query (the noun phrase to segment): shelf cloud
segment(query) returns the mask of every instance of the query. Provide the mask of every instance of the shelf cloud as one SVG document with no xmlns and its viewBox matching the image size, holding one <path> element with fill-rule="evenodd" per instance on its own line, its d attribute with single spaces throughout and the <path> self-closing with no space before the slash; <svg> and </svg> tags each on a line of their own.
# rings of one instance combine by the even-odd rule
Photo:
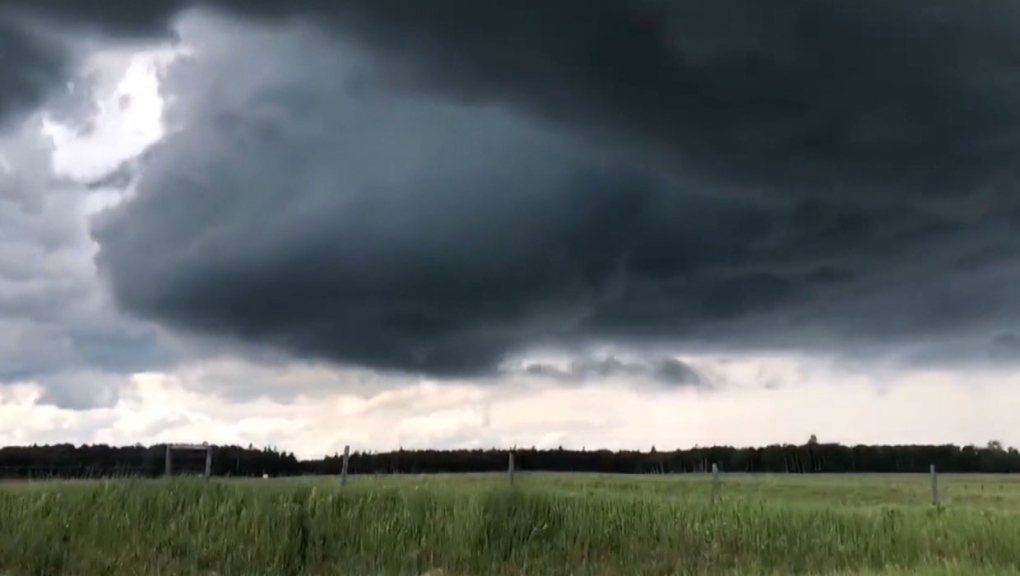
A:
<svg viewBox="0 0 1020 576">
<path fill-rule="evenodd" d="M 607 344 L 652 352 L 794 352 L 940 365 L 1017 364 L 1020 308 L 1012 288 L 1020 278 L 1020 200 L 1016 191 L 1020 144 L 1020 14 L 1014 2 L 934 2 L 802 0 L 728 2 L 589 0 L 288 2 L 76 2 L 0 0 L 0 39 L 1 60 L 0 116 L 14 118 L 61 81 L 62 52 L 13 26 L 24 20 L 65 34 L 81 29 L 116 39 L 175 36 L 195 53 L 169 66 L 163 80 L 170 133 L 139 162 L 131 177 L 120 171 L 102 182 L 134 187 L 132 197 L 94 220 L 98 265 L 121 310 L 167 327 L 371 369 L 453 377 L 495 375 L 508 358 L 539 348 L 575 350 Z M 668 372 L 686 384 L 697 378 L 674 366 Z"/>
</svg>

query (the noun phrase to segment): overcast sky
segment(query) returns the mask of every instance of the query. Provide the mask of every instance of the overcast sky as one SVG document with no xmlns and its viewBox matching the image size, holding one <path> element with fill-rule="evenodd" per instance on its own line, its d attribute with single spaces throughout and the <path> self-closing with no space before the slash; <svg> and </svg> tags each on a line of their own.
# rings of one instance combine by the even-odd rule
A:
<svg viewBox="0 0 1020 576">
<path fill-rule="evenodd" d="M 389 0 L 250 2 L 0 0 L 0 273 L 0 443 L 188 441 L 274 445 L 308 456 L 354 449 L 514 445 L 663 449 L 711 444 L 757 445 L 818 439 L 854 443 L 1020 443 L 1020 214 L 1020 9 L 1012 1 L 934 1 L 921 10 L 908 1 L 518 0 L 514 2 Z"/>
</svg>

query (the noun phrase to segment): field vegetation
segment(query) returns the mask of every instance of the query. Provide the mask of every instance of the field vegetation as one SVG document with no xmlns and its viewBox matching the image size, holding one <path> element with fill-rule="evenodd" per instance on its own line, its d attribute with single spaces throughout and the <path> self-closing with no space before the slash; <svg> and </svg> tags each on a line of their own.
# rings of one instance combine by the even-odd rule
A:
<svg viewBox="0 0 1020 576">
<path fill-rule="evenodd" d="M 926 475 L 723 475 L 720 498 L 713 504 L 707 475 L 643 476 L 519 474 L 512 488 L 505 475 L 410 476 L 354 476 L 343 488 L 335 478 L 268 480 L 148 480 L 9 482 L 0 488 L 0 573 L 11 576 L 179 576 L 418 575 L 429 572 L 443 575 L 600 576 L 765 574 L 868 575 L 1020 575 L 1020 478 L 1008 476 L 944 476 L 939 479 L 943 506 L 932 506 Z"/>
</svg>

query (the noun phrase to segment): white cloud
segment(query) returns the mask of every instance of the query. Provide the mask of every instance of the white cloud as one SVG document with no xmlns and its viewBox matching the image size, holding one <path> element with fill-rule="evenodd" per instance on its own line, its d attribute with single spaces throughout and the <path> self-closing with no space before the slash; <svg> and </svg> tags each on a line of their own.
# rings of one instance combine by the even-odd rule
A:
<svg viewBox="0 0 1020 576">
<path fill-rule="evenodd" d="M 92 119 L 92 130 L 82 132 L 44 115 L 43 132 L 54 141 L 53 161 L 54 171 L 58 174 L 81 180 L 95 179 L 109 172 L 126 160 L 133 157 L 162 138 L 164 131 L 162 119 L 164 104 L 159 91 L 159 71 L 177 56 L 177 51 L 164 49 L 141 52 L 112 51 L 96 53 L 87 63 L 83 74 L 93 84 L 90 93 L 95 99 L 95 115 Z"/>
<path fill-rule="evenodd" d="M 296 397 L 287 402 L 266 398 L 233 399 L 216 395 L 215 375 L 224 373 L 223 365 L 211 370 L 195 365 L 174 374 L 137 374 L 121 389 L 118 402 L 112 407 L 85 412 L 36 405 L 42 393 L 32 385 L 7 388 L 0 396 L 0 415 L 5 423 L 0 444 L 51 440 L 124 444 L 170 441 L 273 445 L 309 458 L 340 451 L 346 443 L 354 449 L 371 449 L 515 446 L 665 449 L 715 444 L 760 445 L 777 442 L 801 443 L 814 433 L 822 440 L 849 443 L 983 443 L 993 439 L 1020 446 L 1020 437 L 1012 424 L 1015 407 L 1020 405 L 1020 374 L 971 374 L 967 377 L 937 372 L 903 374 L 892 379 L 860 376 L 846 380 L 824 363 L 778 359 L 728 361 L 697 358 L 691 362 L 700 368 L 712 365 L 735 386 L 709 392 L 614 380 L 582 387 L 519 382 L 488 385 L 461 383 L 440 386 L 429 382 L 381 382 L 365 387 L 339 388 Z M 294 386 L 301 375 L 326 373 L 327 369 L 304 366 L 258 367 L 232 360 L 256 387 Z M 800 376 L 771 389 L 763 387 L 751 368 L 768 373 L 796 368 Z M 343 373 L 333 373 L 338 382 L 345 380 Z"/>
</svg>

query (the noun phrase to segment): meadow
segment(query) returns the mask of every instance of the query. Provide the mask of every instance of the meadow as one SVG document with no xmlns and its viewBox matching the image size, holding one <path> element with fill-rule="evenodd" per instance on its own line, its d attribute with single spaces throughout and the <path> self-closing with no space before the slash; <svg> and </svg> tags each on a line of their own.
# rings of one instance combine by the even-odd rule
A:
<svg viewBox="0 0 1020 576">
<path fill-rule="evenodd" d="M 875 576 L 922 575 L 1020 575 L 1020 476 L 940 476 L 941 507 L 931 506 L 927 475 L 723 475 L 719 499 L 713 503 L 708 475 L 607 476 L 524 473 L 510 487 L 506 475 L 406 476 L 353 476 L 345 487 L 335 478 L 254 480 L 199 479 L 0 483 L 0 574 L 7 576 L 181 576 L 418 575 L 429 572 L 449 576 L 592 576 L 792 574 Z"/>
</svg>

